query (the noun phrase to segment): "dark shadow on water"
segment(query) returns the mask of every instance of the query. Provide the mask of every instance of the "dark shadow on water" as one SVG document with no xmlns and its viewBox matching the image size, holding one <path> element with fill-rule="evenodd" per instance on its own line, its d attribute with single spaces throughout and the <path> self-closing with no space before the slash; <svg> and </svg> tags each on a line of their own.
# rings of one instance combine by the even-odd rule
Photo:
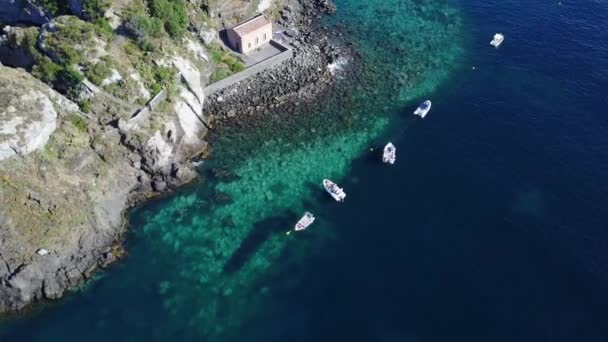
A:
<svg viewBox="0 0 608 342">
<path fill-rule="evenodd" d="M 226 263 L 223 270 L 227 274 L 231 274 L 239 270 L 250 258 L 257 250 L 269 237 L 272 233 L 283 233 L 289 230 L 297 219 L 297 215 L 292 212 L 288 212 L 281 215 L 272 217 L 255 223 L 253 228 L 247 237 L 242 242 L 238 249 L 237 249 Z"/>
</svg>

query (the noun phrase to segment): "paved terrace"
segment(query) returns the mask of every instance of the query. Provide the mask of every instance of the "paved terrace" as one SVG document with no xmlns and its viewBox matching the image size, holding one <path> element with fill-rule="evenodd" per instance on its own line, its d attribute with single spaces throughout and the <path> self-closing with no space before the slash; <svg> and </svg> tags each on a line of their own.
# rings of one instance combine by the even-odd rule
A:
<svg viewBox="0 0 608 342">
<path fill-rule="evenodd" d="M 285 50 L 274 44 L 268 44 L 263 47 L 259 49 L 257 49 L 252 53 L 248 55 L 239 55 L 243 61 L 246 68 L 259 63 L 283 52 Z"/>
<path fill-rule="evenodd" d="M 247 55 L 238 54 L 244 62 L 246 69 L 214 83 L 206 86 L 203 90 L 205 95 L 209 95 L 249 78 L 269 68 L 293 57 L 293 52 L 290 46 L 282 42 L 283 38 L 282 33 L 275 33 L 269 44 L 255 51 L 251 54 Z"/>
</svg>

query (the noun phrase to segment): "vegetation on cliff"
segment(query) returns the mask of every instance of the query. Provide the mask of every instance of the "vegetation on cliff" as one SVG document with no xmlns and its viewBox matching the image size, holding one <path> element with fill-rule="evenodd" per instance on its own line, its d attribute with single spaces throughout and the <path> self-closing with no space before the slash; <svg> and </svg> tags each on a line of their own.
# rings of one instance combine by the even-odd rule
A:
<svg viewBox="0 0 608 342">
<path fill-rule="evenodd" d="M 17 309 L 36 300 L 59 297 L 66 289 L 74 287 L 98 265 L 103 265 L 115 258 L 111 246 L 122 230 L 122 211 L 134 200 L 146 194 L 188 181 L 195 175 L 187 159 L 204 151 L 207 118 L 202 110 L 204 96 L 202 88 L 209 78 L 215 80 L 242 69 L 244 65 L 236 56 L 217 43 L 217 24 L 209 14 L 215 5 L 205 1 L 165 0 L 60 0 L 23 0 L 23 4 L 32 5 L 39 10 L 37 19 L 28 21 L 27 13 L 18 13 L 26 19 L 7 23 L 32 23 L 31 27 L 13 26 L 5 29 L 0 38 L 0 90 L 8 89 L 5 98 L 14 99 L 15 103 L 0 103 L 0 131 L 9 124 L 28 123 L 41 113 L 40 106 L 56 115 L 45 122 L 44 140 L 23 149 L 17 158 L 10 148 L 15 135 L 0 135 L 0 143 L 12 140 L 4 144 L 7 157 L 0 162 L 0 226 L 0 241 L 11 241 L 0 253 L 5 262 L 0 263 L 0 311 Z M 166 91 L 156 106 L 143 106 L 162 90 Z M 22 98 L 23 89 L 36 89 L 35 98 Z M 35 253 L 42 247 L 50 253 L 44 256 Z M 253 2 L 246 5 L 253 8 L 258 4 Z M 6 65 L 26 70 L 10 69 Z M 22 115 L 15 120 L 14 113 Z"/>
</svg>

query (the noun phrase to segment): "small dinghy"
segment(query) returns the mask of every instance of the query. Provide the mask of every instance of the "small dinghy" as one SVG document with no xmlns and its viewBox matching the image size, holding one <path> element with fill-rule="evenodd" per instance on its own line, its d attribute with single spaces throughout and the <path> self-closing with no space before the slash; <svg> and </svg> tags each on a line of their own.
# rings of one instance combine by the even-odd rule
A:
<svg viewBox="0 0 608 342">
<path fill-rule="evenodd" d="M 414 112 L 414 115 L 417 115 L 421 117 L 422 118 L 424 118 L 430 110 L 431 108 L 431 101 L 429 100 L 425 100 L 427 101 L 422 102 L 419 106 Z"/>
<path fill-rule="evenodd" d="M 304 230 L 312 224 L 315 220 L 315 218 L 313 214 L 309 212 L 305 212 L 305 213 L 302 217 L 296 224 L 294 230 L 297 231 Z"/>
<path fill-rule="evenodd" d="M 342 188 L 338 187 L 336 184 L 331 181 L 327 179 L 323 179 L 323 185 L 325 189 L 335 200 L 339 202 L 343 202 L 346 195 Z"/>
<path fill-rule="evenodd" d="M 500 33 L 496 33 L 493 37 L 492 42 L 491 40 L 490 44 L 495 47 L 499 47 L 502 43 L 504 40 L 504 35 Z"/>
<path fill-rule="evenodd" d="M 391 165 L 395 163 L 396 159 L 396 149 L 394 145 L 390 142 L 384 147 L 383 153 L 382 160 L 385 163 L 391 164 Z"/>
</svg>

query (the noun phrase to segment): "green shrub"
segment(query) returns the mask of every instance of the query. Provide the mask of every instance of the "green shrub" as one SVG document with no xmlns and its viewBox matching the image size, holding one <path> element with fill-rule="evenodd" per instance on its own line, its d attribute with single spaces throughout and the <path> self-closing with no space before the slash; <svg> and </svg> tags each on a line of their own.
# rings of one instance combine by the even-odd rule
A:
<svg viewBox="0 0 608 342">
<path fill-rule="evenodd" d="M 57 25 L 57 30 L 49 33 L 44 39 L 44 43 L 47 49 L 53 53 L 62 64 L 77 64 L 83 62 L 82 48 L 78 48 L 78 44 L 82 45 L 92 41 L 96 34 L 97 29 L 93 24 L 82 21 L 74 17 L 63 17 L 63 21 Z"/>
<path fill-rule="evenodd" d="M 95 21 L 103 18 L 104 14 L 110 6 L 110 0 L 83 0 L 83 8 L 85 17 L 90 20 Z"/>
<path fill-rule="evenodd" d="M 163 22 L 159 19 L 141 14 L 131 13 L 128 18 L 125 27 L 133 38 L 135 38 L 137 45 L 142 51 L 153 51 L 157 50 L 158 46 L 156 39 L 162 37 L 164 34 Z"/>
<path fill-rule="evenodd" d="M 15 49 L 20 49 L 26 51 L 33 56 L 34 60 L 42 57 L 41 53 L 37 50 L 37 43 L 39 35 L 39 29 L 35 27 L 31 27 L 29 28 L 23 29 L 16 32 L 11 32 L 6 35 L 6 42 L 10 48 Z"/>
<path fill-rule="evenodd" d="M 33 67 L 32 72 L 33 75 L 65 95 L 72 99 L 76 99 L 78 96 L 77 88 L 84 78 L 82 74 L 72 66 L 64 66 L 55 63 L 47 57 L 40 58 L 37 64 Z"/>
<path fill-rule="evenodd" d="M 175 70 L 172 68 L 164 67 L 155 65 L 153 68 L 154 78 L 156 83 L 161 85 L 162 88 L 167 88 L 171 86 L 175 83 Z"/>
<path fill-rule="evenodd" d="M 223 55 L 222 51 L 219 50 L 219 47 L 216 48 L 215 46 L 210 46 L 209 49 L 210 49 L 210 53 L 212 60 L 216 63 L 220 63 L 222 60 Z"/>
<path fill-rule="evenodd" d="M 216 63 L 216 70 L 211 76 L 211 81 L 214 82 L 225 77 L 229 76 L 234 73 L 239 72 L 245 69 L 245 67 L 242 61 L 231 53 L 227 51 L 223 51 L 218 44 L 212 44 L 207 47 L 212 60 Z"/>
<path fill-rule="evenodd" d="M 92 105 L 90 100 L 88 99 L 81 101 L 79 105 L 82 112 L 89 113 L 90 113 L 92 109 Z M 86 121 L 85 123 L 85 132 L 86 130 Z M 79 127 L 75 124 L 75 125 L 77 128 Z"/>
<path fill-rule="evenodd" d="M 107 19 L 105 18 L 101 18 L 97 20 L 96 19 L 95 24 L 98 32 L 107 39 L 109 40 L 114 34 L 114 30 Z"/>
<path fill-rule="evenodd" d="M 178 38 L 182 36 L 187 30 L 189 23 L 185 3 L 183 0 L 148 0 L 149 6 L 152 15 L 157 18 L 163 21 L 165 30 L 171 37 Z"/>
<path fill-rule="evenodd" d="M 56 82 L 60 82 L 60 83 L 72 88 L 78 85 L 84 80 L 84 76 L 76 69 L 72 66 L 68 66 L 63 68 L 57 73 Z"/>
<path fill-rule="evenodd" d="M 145 38 L 141 38 L 137 40 L 137 45 L 142 51 L 147 52 L 152 52 L 157 50 L 157 46 L 154 41 L 153 39 L 147 37 Z"/>
<path fill-rule="evenodd" d="M 214 71 L 210 77 L 211 84 L 225 78 L 231 75 L 232 71 L 226 66 L 225 65 L 221 65 Z"/>
<path fill-rule="evenodd" d="M 86 120 L 82 117 L 76 114 L 70 114 L 68 117 L 69 122 L 76 128 L 80 131 L 84 133 L 85 132 L 87 132 L 87 124 Z M 88 103 L 90 110 L 90 102 L 88 101 L 84 101 L 83 103 Z M 83 104 L 81 103 L 81 109 Z"/>
<path fill-rule="evenodd" d="M 235 64 L 231 65 L 231 69 L 234 73 L 239 72 L 244 70 L 245 68 L 244 64 L 240 62 L 236 62 Z"/>
<path fill-rule="evenodd" d="M 37 78 L 48 84 L 52 85 L 54 83 L 58 73 L 63 67 L 55 63 L 47 57 L 43 57 L 34 67 L 31 73 Z"/>
<path fill-rule="evenodd" d="M 41 5 L 49 12 L 53 15 L 56 16 L 68 13 L 68 10 L 67 1 L 63 0 L 38 0 L 37 2 Z"/>
<path fill-rule="evenodd" d="M 104 90 L 115 97 L 125 99 L 124 94 L 125 96 L 125 92 L 124 81 L 122 80 L 115 83 L 112 83 L 104 87 Z M 129 100 L 133 100 L 131 99 L 126 99 Z"/>
<path fill-rule="evenodd" d="M 94 36 L 95 28 L 93 24 L 82 21 L 74 17 L 67 17 L 70 18 L 67 22 L 63 22 L 61 25 L 57 25 L 58 31 L 58 35 L 64 40 L 72 42 L 79 42 L 83 39 L 90 39 Z"/>
<path fill-rule="evenodd" d="M 156 83 L 154 83 L 153 85 L 152 83 L 151 90 L 152 94 L 155 95 L 159 93 L 162 89 L 162 86 L 160 84 Z"/>
<path fill-rule="evenodd" d="M 222 55 L 221 61 L 230 66 L 231 65 L 237 62 L 237 59 L 234 57 L 230 55 L 224 55 L 223 57 Z"/>
<path fill-rule="evenodd" d="M 231 55 L 227 54 L 222 57 L 222 62 L 226 64 L 230 69 L 233 73 L 235 73 L 244 70 L 245 68 L 242 62 L 237 58 Z"/>
<path fill-rule="evenodd" d="M 151 37 L 156 38 L 162 37 L 164 32 L 162 20 L 144 15 L 138 14 L 132 14 L 127 20 L 126 27 L 135 38 Z"/>
<path fill-rule="evenodd" d="M 140 52 L 137 46 L 130 41 L 127 41 L 123 46 L 123 48 L 126 54 L 130 56 L 135 56 L 140 54 Z"/>
<path fill-rule="evenodd" d="M 112 63 L 105 60 L 101 60 L 95 64 L 89 66 L 85 68 L 84 73 L 87 78 L 92 82 L 97 85 L 99 85 L 107 78 L 112 74 L 111 65 Z"/>
</svg>

